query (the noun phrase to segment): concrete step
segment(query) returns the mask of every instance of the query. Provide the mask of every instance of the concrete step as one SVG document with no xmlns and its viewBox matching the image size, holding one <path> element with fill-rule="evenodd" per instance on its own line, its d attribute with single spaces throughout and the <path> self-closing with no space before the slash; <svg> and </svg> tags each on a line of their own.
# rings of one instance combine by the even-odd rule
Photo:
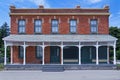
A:
<svg viewBox="0 0 120 80">
<path fill-rule="evenodd" d="M 43 72 L 63 72 L 64 71 L 64 67 L 61 65 L 44 65 L 42 69 Z"/>
<path fill-rule="evenodd" d="M 28 64 L 30 65 L 26 64 L 28 65 L 6 65 L 4 66 L 4 70 L 42 70 L 42 65 L 38 65 Z"/>
</svg>

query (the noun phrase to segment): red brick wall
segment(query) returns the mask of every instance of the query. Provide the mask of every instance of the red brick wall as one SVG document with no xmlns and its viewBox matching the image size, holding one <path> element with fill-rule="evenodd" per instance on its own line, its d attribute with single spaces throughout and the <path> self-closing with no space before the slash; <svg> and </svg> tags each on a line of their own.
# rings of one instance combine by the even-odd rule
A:
<svg viewBox="0 0 120 80">
<path fill-rule="evenodd" d="M 30 47 L 26 47 L 26 64 L 28 64 L 32 63 L 37 64 L 37 63 L 42 64 L 42 59 L 37 59 L 36 56 L 35 51 L 35 47 L 33 46 L 28 46 Z M 23 59 L 19 58 L 19 53 L 18 46 L 13 46 L 13 63 L 19 63 L 23 64 Z"/>
<path fill-rule="evenodd" d="M 22 65 L 23 61 L 23 60 L 19 58 L 19 52 L 18 54 L 19 51 L 17 46 L 13 46 L 13 63 L 21 63 Z"/>
<path fill-rule="evenodd" d="M 76 19 L 80 22 L 77 23 L 77 33 L 80 34 L 90 34 L 90 19 L 97 19 L 98 21 L 98 33 L 101 34 L 108 34 L 109 32 L 108 28 L 109 29 L 108 21 L 109 23 L 108 16 L 74 16 L 74 19 Z M 59 27 L 59 33 L 62 34 L 67 34 L 71 33 L 69 31 L 69 22 L 68 20 L 72 19 L 72 16 L 56 16 L 56 19 L 60 20 Z M 43 20 L 42 27 L 42 33 L 45 34 L 51 34 L 51 25 L 50 20 L 55 18 L 53 17 L 55 16 L 39 16 L 39 19 L 42 19 Z M 34 34 L 34 25 L 33 20 L 38 18 L 37 17 L 38 16 L 22 16 L 22 19 L 25 19 L 26 21 L 26 34 Z M 21 19 L 21 17 L 19 16 L 11 16 L 11 34 L 17 34 L 18 32 L 18 24 L 17 22 L 19 22 L 16 20 Z"/>
<path fill-rule="evenodd" d="M 45 51 L 44 49 L 45 53 L 44 55 L 45 59 L 44 60 L 45 64 L 49 64 L 50 62 L 50 46 L 45 47 Z"/>
<path fill-rule="evenodd" d="M 36 58 L 35 49 L 35 47 L 34 46 L 30 46 L 26 48 L 26 63 L 29 63 L 27 64 L 31 63 L 35 64 L 36 63 L 40 63 L 38 64 L 42 63 L 42 59 L 40 59 Z"/>
</svg>

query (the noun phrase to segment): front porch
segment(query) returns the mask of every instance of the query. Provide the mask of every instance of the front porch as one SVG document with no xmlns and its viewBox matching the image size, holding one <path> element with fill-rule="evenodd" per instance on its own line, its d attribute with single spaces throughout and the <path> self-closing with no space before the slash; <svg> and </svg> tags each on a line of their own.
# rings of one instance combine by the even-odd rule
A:
<svg viewBox="0 0 120 80">
<path fill-rule="evenodd" d="M 7 53 L 6 51 L 8 46 L 10 46 L 11 50 L 11 59 L 10 64 L 20 65 L 35 64 L 39 64 L 43 65 L 48 64 L 53 64 L 64 65 L 68 64 L 69 65 L 73 64 L 78 65 L 91 64 L 95 65 L 106 64 L 112 64 L 116 65 L 116 41 L 117 39 L 109 35 L 63 35 L 33 35 L 33 37 L 30 36 L 32 35 L 12 35 L 2 39 L 4 40 L 5 52 L 4 61 L 4 65 L 7 65 Z M 23 49 L 23 55 L 22 59 L 15 61 L 14 56 L 14 54 L 15 56 L 17 51 L 16 50 L 17 48 L 14 49 L 15 45 L 16 47 L 21 46 Z M 35 47 L 38 46 L 41 48 L 41 51 L 38 50 L 38 52 L 41 52 L 42 54 L 41 58 L 36 60 L 36 62 L 33 58 L 34 55 L 35 57 L 35 51 L 34 47 Z M 113 62 L 110 62 L 109 55 L 109 47 L 113 47 Z M 17 39 L 20 37 L 22 39 Z M 32 59 L 31 60 L 28 61 L 28 59 Z M 30 49 L 31 47 L 32 51 Z M 31 61 L 32 60 L 32 63 Z"/>
</svg>

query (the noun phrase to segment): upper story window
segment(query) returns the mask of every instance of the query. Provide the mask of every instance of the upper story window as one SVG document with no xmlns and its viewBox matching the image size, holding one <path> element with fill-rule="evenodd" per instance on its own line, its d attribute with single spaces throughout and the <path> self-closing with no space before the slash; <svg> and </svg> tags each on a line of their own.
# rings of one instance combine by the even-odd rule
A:
<svg viewBox="0 0 120 80">
<path fill-rule="evenodd" d="M 99 31 L 97 29 L 98 23 L 96 19 L 94 19 L 90 20 L 91 33 L 97 33 Z"/>
<path fill-rule="evenodd" d="M 77 31 L 77 21 L 73 19 L 71 20 L 70 21 L 70 33 L 76 33 Z"/>
<path fill-rule="evenodd" d="M 42 47 L 38 46 L 36 46 L 36 58 L 42 58 L 43 51 L 42 53 Z"/>
<path fill-rule="evenodd" d="M 37 33 L 41 33 L 42 31 L 42 21 L 40 20 L 35 20 L 34 23 L 34 32 Z"/>
<path fill-rule="evenodd" d="M 25 33 L 25 20 L 19 20 L 18 23 L 18 33 Z"/>
<path fill-rule="evenodd" d="M 52 19 L 52 33 L 58 33 L 58 20 L 54 19 L 53 21 Z"/>
</svg>

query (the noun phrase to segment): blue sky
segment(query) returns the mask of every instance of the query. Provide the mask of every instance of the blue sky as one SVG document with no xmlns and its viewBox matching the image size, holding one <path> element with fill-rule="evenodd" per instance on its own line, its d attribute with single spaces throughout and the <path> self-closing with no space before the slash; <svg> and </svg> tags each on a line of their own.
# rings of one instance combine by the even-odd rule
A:
<svg viewBox="0 0 120 80">
<path fill-rule="evenodd" d="M 80 5 L 82 9 L 83 8 L 103 8 L 104 5 L 109 5 L 110 7 L 110 12 L 111 14 L 109 18 L 109 26 L 116 26 L 120 27 L 120 0 L 0 0 L 0 25 L 1 25 L 5 22 L 7 22 L 10 27 L 10 24 L 9 11 L 10 13 L 9 8 L 10 5 L 14 5 L 18 8 L 38 8 L 38 5 L 44 5 L 46 9 L 47 8 L 73 8 L 77 5 Z"/>
</svg>

